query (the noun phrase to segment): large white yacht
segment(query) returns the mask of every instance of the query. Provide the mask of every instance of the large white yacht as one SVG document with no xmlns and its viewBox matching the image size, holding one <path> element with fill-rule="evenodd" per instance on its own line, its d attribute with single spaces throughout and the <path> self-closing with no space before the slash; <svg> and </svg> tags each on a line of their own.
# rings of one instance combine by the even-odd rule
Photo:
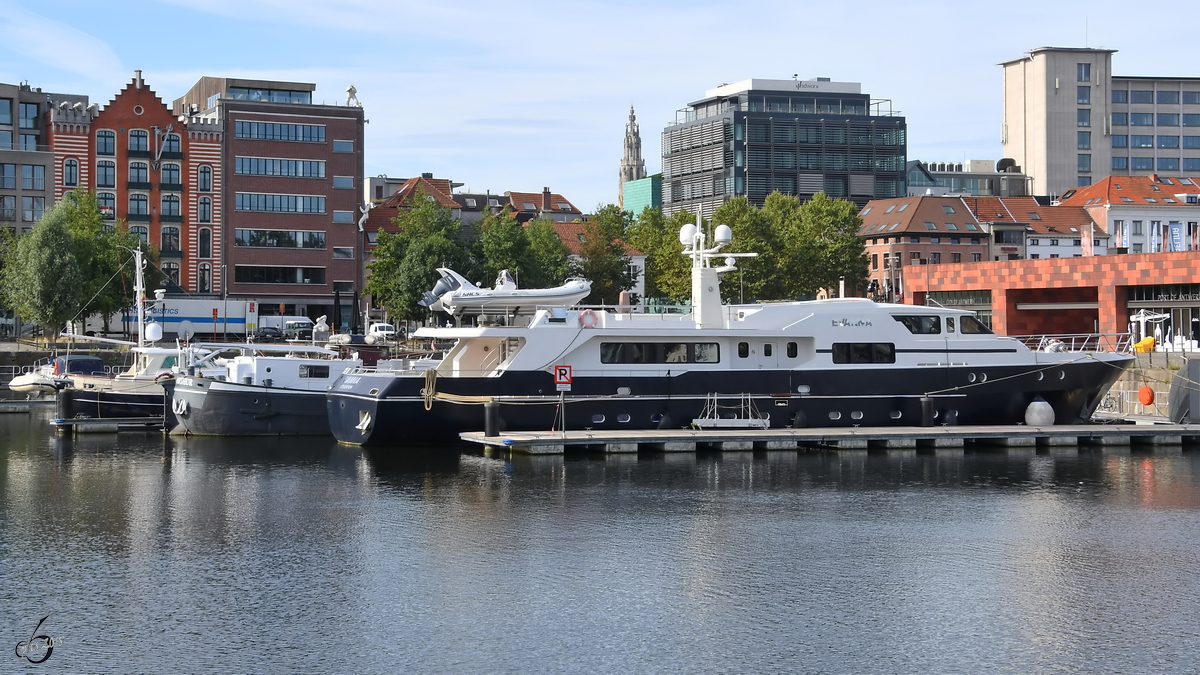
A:
<svg viewBox="0 0 1200 675">
<path fill-rule="evenodd" d="M 732 237 L 728 226 L 717 226 L 711 249 L 696 226 L 688 225 L 679 232 L 685 255 L 692 259 L 692 302 L 689 314 L 645 314 L 618 308 L 542 308 L 526 327 L 488 326 L 421 329 L 416 338 L 454 342 L 442 361 L 407 370 L 354 369 L 341 377 L 326 395 L 331 431 L 343 443 L 392 445 L 452 439 L 462 432 L 485 429 L 484 402 L 499 403 L 500 430 L 676 428 L 719 418 L 756 427 L 1022 423 L 1031 404 L 1049 403 L 1055 423 L 1066 424 L 1088 419 L 1106 390 L 1132 361 L 1127 336 L 1076 336 L 1036 342 L 995 335 L 969 312 L 938 307 L 878 303 L 858 298 L 722 306 L 719 275 L 735 270 L 735 258 L 752 254 L 721 254 Z"/>
</svg>

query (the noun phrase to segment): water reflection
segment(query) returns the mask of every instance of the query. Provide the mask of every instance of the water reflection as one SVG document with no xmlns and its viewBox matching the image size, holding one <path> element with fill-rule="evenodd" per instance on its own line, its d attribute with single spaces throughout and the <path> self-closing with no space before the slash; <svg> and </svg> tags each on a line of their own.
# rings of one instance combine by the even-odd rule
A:
<svg viewBox="0 0 1200 675">
<path fill-rule="evenodd" d="M 466 449 L 361 451 L 323 439 L 166 439 L 156 434 L 55 437 L 37 416 L 0 421 L 3 542 L 3 635 L 19 636 L 50 609 L 67 642 L 53 653 L 53 664 L 63 670 L 228 670 L 307 671 L 530 671 L 560 670 L 905 671 L 1180 670 L 1200 656 L 1200 639 L 1189 622 L 1198 556 L 1193 525 L 1200 497 L 1196 453 L 1070 452 L 865 453 L 805 454 L 794 452 L 557 456 L 520 456 Z M 158 649 L 128 650 L 151 635 Z"/>
</svg>

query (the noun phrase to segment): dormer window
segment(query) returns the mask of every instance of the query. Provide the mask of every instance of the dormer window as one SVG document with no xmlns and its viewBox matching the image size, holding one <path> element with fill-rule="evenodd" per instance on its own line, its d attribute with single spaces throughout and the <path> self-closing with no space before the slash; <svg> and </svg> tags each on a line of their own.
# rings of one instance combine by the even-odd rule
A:
<svg viewBox="0 0 1200 675">
<path fill-rule="evenodd" d="M 1114 184 L 1114 188 L 1118 190 L 1122 190 L 1123 188 L 1121 184 L 1115 183 Z"/>
<path fill-rule="evenodd" d="M 488 202 L 489 207 L 498 207 L 500 206 L 499 201 L 498 199 L 489 199 Z"/>
<path fill-rule="evenodd" d="M 873 208 L 874 207 L 868 206 L 859 215 L 864 216 L 870 213 Z"/>
<path fill-rule="evenodd" d="M 1134 202 L 1133 198 L 1123 196 L 1119 199 L 1124 203 L 1134 203 Z"/>
<path fill-rule="evenodd" d="M 896 205 L 894 204 L 890 206 L 889 206 L 887 210 L 886 209 L 885 214 L 889 214 L 895 210 L 896 209 Z"/>
<path fill-rule="evenodd" d="M 943 205 L 942 207 L 946 214 L 955 214 L 955 211 L 953 207 L 949 205 Z"/>
<path fill-rule="evenodd" d="M 532 202 L 523 202 L 522 206 L 524 210 L 528 211 L 532 211 L 536 210 L 536 205 Z"/>
<path fill-rule="evenodd" d="M 1069 230 L 1076 233 L 1079 231 L 1077 227 L 1070 227 Z"/>
<path fill-rule="evenodd" d="M 1150 186 L 1153 191 L 1160 191 L 1160 189 L 1157 185 L 1153 185 L 1153 184 Z"/>
<path fill-rule="evenodd" d="M 906 210 L 907 209 L 909 205 L 908 203 L 903 203 L 905 204 L 900 205 L 898 212 L 902 212 Z"/>
<path fill-rule="evenodd" d="M 1170 203 L 1172 204 L 1177 203 L 1175 199 L 1167 197 L 1164 197 L 1163 200 L 1164 203 Z"/>
<path fill-rule="evenodd" d="M 572 207 L 568 204 L 564 202 L 561 202 L 557 204 L 558 209 L 562 211 L 571 211 Z"/>
<path fill-rule="evenodd" d="M 475 208 L 476 206 L 476 200 L 472 198 L 466 198 L 464 201 L 469 208 Z"/>
<path fill-rule="evenodd" d="M 1145 202 L 1150 203 L 1157 203 L 1157 201 L 1155 199 L 1151 198 L 1144 198 Z"/>
<path fill-rule="evenodd" d="M 1028 214 L 1030 219 L 1033 220 L 1037 221 L 1038 220 L 1042 220 L 1041 215 L 1035 212 L 1029 212 Z"/>
</svg>

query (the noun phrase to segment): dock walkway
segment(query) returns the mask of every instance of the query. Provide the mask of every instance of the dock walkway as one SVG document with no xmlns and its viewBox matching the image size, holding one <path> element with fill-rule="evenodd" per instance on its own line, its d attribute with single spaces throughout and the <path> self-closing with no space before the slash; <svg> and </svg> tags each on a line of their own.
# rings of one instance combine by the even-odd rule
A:
<svg viewBox="0 0 1200 675">
<path fill-rule="evenodd" d="M 820 428 L 816 429 L 674 430 L 594 430 L 530 432 L 508 432 L 489 437 L 482 432 L 466 432 L 459 435 L 464 441 L 531 454 L 559 454 L 569 451 L 589 451 L 613 453 L 630 453 L 642 451 L 693 452 L 700 450 L 734 451 L 807 449 L 821 451 L 886 449 L 891 450 L 952 450 L 979 445 L 1015 448 L 1062 447 L 1085 445 L 1112 446 L 1148 445 L 1153 446 L 1177 446 L 1200 443 L 1200 424 L 1093 424 L 1089 425 L 1060 425 L 1039 427 L 1019 425 L 983 426 Z"/>
</svg>

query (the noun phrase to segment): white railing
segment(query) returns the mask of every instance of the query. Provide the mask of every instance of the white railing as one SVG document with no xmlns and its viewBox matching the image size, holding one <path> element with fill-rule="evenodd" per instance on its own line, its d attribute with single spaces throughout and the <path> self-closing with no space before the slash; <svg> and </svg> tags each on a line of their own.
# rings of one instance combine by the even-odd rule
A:
<svg viewBox="0 0 1200 675">
<path fill-rule="evenodd" d="M 1132 353 L 1133 340 L 1130 333 L 1103 334 L 1094 333 L 1086 334 L 1033 335 L 1027 336 L 1010 336 L 1026 345 L 1031 351 L 1050 352 L 1101 352 Z"/>
</svg>

